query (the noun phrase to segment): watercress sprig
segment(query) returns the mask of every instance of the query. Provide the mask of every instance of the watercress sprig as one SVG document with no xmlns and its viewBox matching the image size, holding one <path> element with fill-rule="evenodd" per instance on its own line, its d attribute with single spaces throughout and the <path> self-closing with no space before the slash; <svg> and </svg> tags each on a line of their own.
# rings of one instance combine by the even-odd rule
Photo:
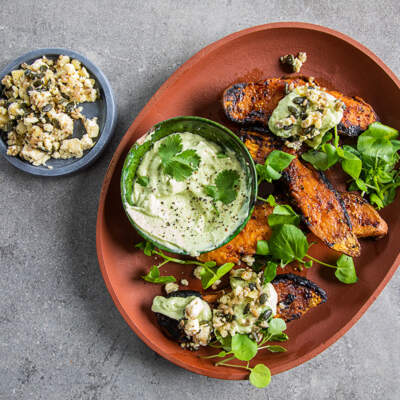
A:
<svg viewBox="0 0 400 400">
<path fill-rule="evenodd" d="M 262 331 L 263 337 L 258 343 L 252 339 L 246 334 L 236 334 L 232 337 L 223 338 L 216 334 L 217 339 L 224 350 L 219 351 L 216 355 L 207 356 L 201 357 L 206 359 L 219 358 L 223 359 L 216 362 L 215 366 L 225 366 L 244 369 L 250 372 L 249 376 L 249 380 L 252 385 L 259 388 L 264 388 L 271 382 L 271 373 L 268 367 L 264 364 L 258 364 L 253 367 L 250 366 L 250 362 L 257 354 L 261 350 L 266 350 L 272 353 L 285 352 L 286 350 L 283 346 L 265 344 L 271 341 L 284 341 L 288 340 L 288 336 L 282 331 L 286 330 L 286 324 L 281 318 L 270 318 L 268 328 Z M 232 361 L 236 362 L 240 361 L 246 364 L 232 363 Z"/>
<path fill-rule="evenodd" d="M 159 269 L 168 262 L 173 262 L 185 265 L 196 265 L 202 267 L 201 274 L 200 272 L 202 285 L 204 289 L 208 288 L 233 268 L 234 264 L 232 263 L 226 263 L 220 266 L 216 267 L 216 262 L 212 261 L 208 261 L 204 263 L 194 260 L 184 260 L 166 255 L 163 251 L 157 248 L 149 241 L 144 241 L 135 245 L 136 248 L 142 249 L 145 255 L 150 256 L 156 255 L 165 260 L 160 263 L 152 266 L 149 272 L 141 278 L 148 282 L 162 284 L 176 281 L 175 277 L 171 276 L 161 276 Z"/>
<path fill-rule="evenodd" d="M 264 180 L 270 183 L 274 180 L 280 179 L 282 175 L 281 172 L 290 165 L 291 161 L 296 157 L 280 150 L 273 150 L 268 156 L 263 164 L 257 164 L 256 167 L 258 178 L 258 182 L 259 184 Z"/>
<path fill-rule="evenodd" d="M 396 190 L 400 185 L 400 174 L 395 167 L 400 158 L 398 152 L 400 149 L 400 141 L 397 139 L 399 132 L 395 129 L 377 122 L 375 122 L 369 125 L 368 129 L 358 137 L 356 147 L 347 145 L 340 147 L 337 132 L 337 128 L 335 126 L 335 138 L 333 144 L 326 142 L 320 145 L 317 150 L 311 150 L 303 154 L 302 158 L 313 165 L 316 169 L 324 171 L 340 161 L 343 170 L 351 177 L 352 181 L 349 188 L 351 190 L 360 190 L 363 195 L 368 195 L 369 201 L 379 209 L 383 208 L 394 200 L 396 194 Z"/>
</svg>

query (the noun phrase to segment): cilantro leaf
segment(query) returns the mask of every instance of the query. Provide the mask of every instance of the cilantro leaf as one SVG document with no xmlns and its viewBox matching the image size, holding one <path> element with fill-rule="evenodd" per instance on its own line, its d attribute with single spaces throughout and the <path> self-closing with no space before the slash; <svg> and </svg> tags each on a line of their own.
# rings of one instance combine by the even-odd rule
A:
<svg viewBox="0 0 400 400">
<path fill-rule="evenodd" d="M 215 180 L 215 185 L 209 185 L 205 186 L 205 190 L 206 194 L 214 199 L 214 201 L 220 201 L 225 204 L 229 204 L 235 200 L 238 192 L 237 187 L 240 177 L 237 171 L 231 170 L 224 170 L 218 174 Z"/>
<path fill-rule="evenodd" d="M 149 182 L 149 178 L 145 176 L 137 176 L 137 183 L 142 186 L 145 187 L 147 186 Z"/>
<path fill-rule="evenodd" d="M 183 152 L 182 140 L 179 135 L 169 135 L 160 146 L 158 153 L 162 161 L 165 173 L 178 181 L 182 181 L 191 176 L 194 171 L 198 169 L 201 159 L 194 149 L 188 149 Z"/>
</svg>

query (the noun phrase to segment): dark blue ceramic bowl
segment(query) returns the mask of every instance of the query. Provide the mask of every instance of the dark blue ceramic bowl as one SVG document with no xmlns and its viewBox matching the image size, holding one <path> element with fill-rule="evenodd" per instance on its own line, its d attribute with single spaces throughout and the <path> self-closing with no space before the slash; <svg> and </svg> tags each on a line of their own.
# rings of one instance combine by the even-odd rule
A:
<svg viewBox="0 0 400 400">
<path fill-rule="evenodd" d="M 82 103 L 83 109 L 82 113 L 89 118 L 98 117 L 98 122 L 100 130 L 99 136 L 94 147 L 89 150 L 85 151 L 82 158 L 60 159 L 49 159 L 46 164 L 54 168 L 50 169 L 45 166 L 34 166 L 28 162 L 18 157 L 13 157 L 6 154 L 7 150 L 7 146 L 2 137 L 0 140 L 0 151 L 10 163 L 21 170 L 35 175 L 46 176 L 58 176 L 70 174 L 88 166 L 96 160 L 104 149 L 111 137 L 115 127 L 117 114 L 114 96 L 110 84 L 108 80 L 98 67 L 97 67 L 85 57 L 73 51 L 60 48 L 46 48 L 32 51 L 18 58 L 12 62 L 0 72 L 0 80 L 12 71 L 20 67 L 23 62 L 30 64 L 35 60 L 45 55 L 48 59 L 56 59 L 60 54 L 65 55 L 78 60 L 85 66 L 90 74 L 96 80 L 95 87 L 99 89 L 100 98 L 96 102 L 90 103 Z M 81 137 L 85 133 L 81 122 L 74 121 L 74 133 L 73 137 Z"/>
</svg>

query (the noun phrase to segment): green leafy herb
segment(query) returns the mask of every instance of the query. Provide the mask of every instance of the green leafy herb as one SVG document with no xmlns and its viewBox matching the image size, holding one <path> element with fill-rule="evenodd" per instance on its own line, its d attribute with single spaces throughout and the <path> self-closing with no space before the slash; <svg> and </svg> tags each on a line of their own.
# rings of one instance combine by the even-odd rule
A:
<svg viewBox="0 0 400 400">
<path fill-rule="evenodd" d="M 272 336 L 276 335 L 280 335 L 285 329 L 286 331 L 286 324 L 284 320 L 280 318 L 273 318 L 269 323 L 268 329 L 268 333 Z"/>
<path fill-rule="evenodd" d="M 276 205 L 274 208 L 273 213 L 268 216 L 268 223 L 271 228 L 277 226 L 277 225 L 290 224 L 298 226 L 300 222 L 300 216 L 293 210 L 291 206 L 287 205 Z"/>
<path fill-rule="evenodd" d="M 287 350 L 287 349 L 281 346 L 277 345 L 270 345 L 266 347 L 268 351 L 272 352 L 273 353 L 286 352 Z"/>
<path fill-rule="evenodd" d="M 253 368 L 252 368 L 249 376 L 249 380 L 252 385 L 258 388 L 263 388 L 269 385 L 269 384 L 271 380 L 271 373 L 269 368 L 263 364 L 258 364 Z"/>
<path fill-rule="evenodd" d="M 146 187 L 147 186 L 149 182 L 149 178 L 145 176 L 138 176 L 136 180 L 138 184 L 144 187 Z"/>
<path fill-rule="evenodd" d="M 238 190 L 237 186 L 238 186 L 240 176 L 237 171 L 231 170 L 224 170 L 218 174 L 215 180 L 215 185 L 209 185 L 205 186 L 205 190 L 206 194 L 214 199 L 214 201 L 220 201 L 225 204 L 229 204 L 235 200 L 237 196 Z"/>
<path fill-rule="evenodd" d="M 280 150 L 273 150 L 268 156 L 265 161 L 264 165 L 258 164 L 256 166 L 258 177 L 258 183 L 260 183 L 264 180 L 268 182 L 272 182 L 273 180 L 277 180 L 281 178 L 281 172 L 290 165 L 291 161 L 296 157 Z"/>
<path fill-rule="evenodd" d="M 166 255 L 162 250 L 158 249 L 149 241 L 144 241 L 137 244 L 135 247 L 143 250 L 144 254 L 148 256 L 156 255 L 160 257 L 164 260 L 159 264 L 152 267 L 148 274 L 147 274 L 141 278 L 149 282 L 162 284 L 170 282 L 174 282 L 177 280 L 172 276 L 160 276 L 159 268 L 169 262 L 173 262 L 185 265 L 197 265 L 202 267 L 201 279 L 204 290 L 209 287 L 233 268 L 234 264 L 232 263 L 227 263 L 215 268 L 216 262 L 212 261 L 208 261 L 204 263 L 194 260 L 183 260 Z"/>
<path fill-rule="evenodd" d="M 335 276 L 342 282 L 349 284 L 351 284 L 357 282 L 357 277 L 353 260 L 352 258 L 346 255 L 342 254 L 337 261 L 337 268 L 335 272 Z"/>
<path fill-rule="evenodd" d="M 213 285 L 216 281 L 220 279 L 232 269 L 235 263 L 226 263 L 220 266 L 215 269 L 211 268 L 216 264 L 210 266 L 210 263 L 205 263 L 200 273 L 202 285 L 203 288 L 206 289 Z"/>
<path fill-rule="evenodd" d="M 258 348 L 257 347 L 257 343 L 249 338 L 247 334 L 235 334 L 232 338 L 232 352 L 236 358 L 242 361 L 249 361 L 254 358 L 257 353 Z"/>
<path fill-rule="evenodd" d="M 308 251 L 309 246 L 306 237 L 302 231 L 294 225 L 285 224 L 283 225 L 279 225 L 275 228 L 269 241 L 269 247 L 271 255 L 275 258 L 281 260 L 286 264 L 287 264 L 295 260 L 301 261 Z"/>
<path fill-rule="evenodd" d="M 162 161 L 165 173 L 178 181 L 182 181 L 190 177 L 195 170 L 197 170 L 200 163 L 200 158 L 194 149 L 190 149 L 183 151 L 182 140 L 179 135 L 169 135 L 160 146 L 158 153 Z"/>
<path fill-rule="evenodd" d="M 229 156 L 227 155 L 223 152 L 219 152 L 218 154 L 217 152 L 217 158 L 226 158 Z"/>
<path fill-rule="evenodd" d="M 269 260 L 266 265 L 264 271 L 264 282 L 266 283 L 270 282 L 275 278 L 278 265 L 278 263 L 273 261 Z"/>
<path fill-rule="evenodd" d="M 171 282 L 176 282 L 176 281 L 175 277 L 171 276 L 160 276 L 160 273 L 159 268 L 157 265 L 153 265 L 149 273 L 141 277 L 145 280 L 145 281 L 158 284 L 163 284 Z"/>
<path fill-rule="evenodd" d="M 265 240 L 259 240 L 257 241 L 256 254 L 259 255 L 268 255 L 269 253 L 269 249 L 268 242 Z"/>
</svg>

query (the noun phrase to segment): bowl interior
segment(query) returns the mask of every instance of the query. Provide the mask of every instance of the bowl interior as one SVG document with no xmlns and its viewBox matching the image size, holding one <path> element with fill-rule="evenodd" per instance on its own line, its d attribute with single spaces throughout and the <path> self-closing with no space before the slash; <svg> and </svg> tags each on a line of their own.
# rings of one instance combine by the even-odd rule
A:
<svg viewBox="0 0 400 400">
<path fill-rule="evenodd" d="M 0 81 L 13 70 L 18 69 L 22 63 L 32 64 L 36 59 L 46 56 L 49 59 L 56 60 L 60 54 L 66 55 L 72 58 L 78 59 L 85 67 L 88 71 L 91 77 L 95 79 L 95 87 L 99 92 L 99 97 L 96 102 L 79 104 L 83 107 L 82 114 L 89 118 L 97 117 L 100 133 L 94 146 L 85 152 L 82 158 L 58 159 L 50 158 L 46 164 L 52 168 L 50 169 L 42 165 L 38 166 L 34 166 L 28 162 L 18 157 L 7 156 L 6 133 L 2 134 L 0 138 L 0 150 L 8 160 L 15 166 L 27 172 L 37 175 L 62 175 L 73 172 L 89 164 L 96 159 L 107 142 L 115 124 L 115 106 L 110 86 L 107 80 L 100 70 L 82 55 L 66 49 L 43 49 L 33 51 L 22 56 L 10 63 L 0 74 Z M 74 120 L 74 131 L 72 137 L 81 138 L 86 132 L 81 120 Z M 0 94 L 4 88 L 0 83 Z"/>
<path fill-rule="evenodd" d="M 224 149 L 228 149 L 234 152 L 241 164 L 242 168 L 245 173 L 248 197 L 247 206 L 249 211 L 246 218 L 240 223 L 233 233 L 225 238 L 214 248 L 207 249 L 202 252 L 210 251 L 225 244 L 239 233 L 247 222 L 253 210 L 257 194 L 257 180 L 255 166 L 253 161 L 247 149 L 235 134 L 220 124 L 204 118 L 188 116 L 170 118 L 157 124 L 146 133 L 146 141 L 140 140 L 132 146 L 125 160 L 121 176 L 121 194 L 124 207 L 127 203 L 133 205 L 131 198 L 136 171 L 144 154 L 150 149 L 155 142 L 171 134 L 189 132 L 197 134 L 208 140 L 216 143 Z M 166 247 L 144 232 L 127 213 L 126 216 L 142 237 L 152 242 L 159 248 L 179 254 L 188 254 L 183 251 Z"/>
</svg>

